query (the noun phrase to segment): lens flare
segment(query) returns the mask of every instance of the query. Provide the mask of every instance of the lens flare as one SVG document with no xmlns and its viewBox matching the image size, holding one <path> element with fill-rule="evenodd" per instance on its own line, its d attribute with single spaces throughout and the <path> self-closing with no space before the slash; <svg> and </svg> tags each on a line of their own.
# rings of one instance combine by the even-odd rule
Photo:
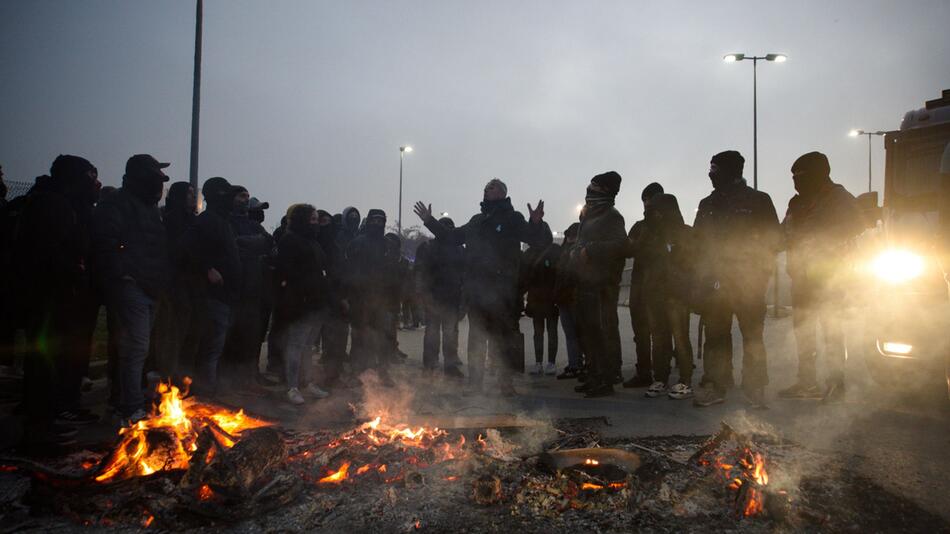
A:
<svg viewBox="0 0 950 534">
<path fill-rule="evenodd" d="M 895 284 L 907 282 L 916 278 L 921 275 L 924 269 L 924 259 L 919 255 L 909 251 L 900 249 L 891 249 L 883 252 L 871 262 L 872 272 L 881 279 L 887 282 Z"/>
</svg>

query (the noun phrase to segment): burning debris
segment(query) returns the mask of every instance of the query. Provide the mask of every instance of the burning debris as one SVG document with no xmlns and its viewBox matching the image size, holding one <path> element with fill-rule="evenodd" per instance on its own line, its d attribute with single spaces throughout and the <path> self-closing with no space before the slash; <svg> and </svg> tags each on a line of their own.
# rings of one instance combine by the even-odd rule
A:
<svg viewBox="0 0 950 534">
<path fill-rule="evenodd" d="M 32 480 L 19 492 L 18 509 L 45 518 L 40 527 L 63 516 L 78 524 L 134 526 L 140 528 L 187 529 L 208 526 L 241 530 L 359 530 L 412 531 L 421 530 L 549 532 L 563 530 L 604 531 L 651 530 L 697 532 L 729 530 L 770 531 L 780 525 L 792 530 L 843 530 L 854 523 L 880 529 L 898 520 L 909 529 L 945 530 L 948 525 L 906 503 L 843 472 L 836 477 L 801 478 L 795 487 L 779 487 L 791 478 L 779 476 L 790 457 L 804 453 L 790 444 L 738 433 L 727 425 L 712 438 L 672 437 L 641 440 L 605 440 L 594 430 L 583 425 L 554 423 L 560 436 L 539 448 L 513 428 L 502 432 L 492 428 L 447 431 L 433 426 L 401 424 L 379 415 L 347 429 L 306 432 L 283 430 L 246 414 L 196 402 L 166 385 L 155 415 L 120 432 L 119 445 L 98 458 L 84 458 L 90 468 L 73 477 L 20 460 L 7 460 L 1 477 Z M 888 495 L 869 510 L 867 494 Z M 830 507 L 848 503 L 855 511 L 845 514 Z M 9 502 L 3 501 L 3 515 L 13 517 Z M 880 505 L 893 498 L 894 506 Z"/>
</svg>

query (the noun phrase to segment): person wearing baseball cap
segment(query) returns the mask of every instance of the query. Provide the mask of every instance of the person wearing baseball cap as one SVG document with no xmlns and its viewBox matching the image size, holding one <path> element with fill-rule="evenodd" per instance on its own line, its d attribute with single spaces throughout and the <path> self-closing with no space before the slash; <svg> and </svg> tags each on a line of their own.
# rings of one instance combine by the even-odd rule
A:
<svg viewBox="0 0 950 534">
<path fill-rule="evenodd" d="M 118 390 L 117 409 L 123 424 L 144 418 L 146 414 L 144 401 L 146 393 L 142 386 L 142 377 L 149 350 L 151 333 L 159 303 L 169 284 L 170 274 L 166 233 L 158 206 L 167 177 L 162 170 L 169 164 L 158 162 L 152 155 L 140 154 L 128 158 L 121 188 L 100 202 L 96 210 L 94 224 L 94 243 L 100 280 L 106 294 L 106 305 L 113 320 L 118 349 L 117 374 Z"/>
<path fill-rule="evenodd" d="M 269 202 L 262 202 L 254 196 L 249 199 L 248 210 L 248 215 L 251 220 L 263 225 L 265 218 L 265 210 L 269 209 Z"/>
</svg>

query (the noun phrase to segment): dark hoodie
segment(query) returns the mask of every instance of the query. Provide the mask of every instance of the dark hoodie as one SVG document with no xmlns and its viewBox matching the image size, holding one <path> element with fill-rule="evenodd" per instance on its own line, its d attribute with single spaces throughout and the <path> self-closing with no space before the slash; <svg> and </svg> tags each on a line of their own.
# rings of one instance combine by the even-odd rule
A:
<svg viewBox="0 0 950 534">
<path fill-rule="evenodd" d="M 317 229 L 309 223 L 311 211 L 299 208 L 294 210 L 289 218 L 286 230 L 279 241 L 276 262 L 276 276 L 278 289 L 275 301 L 275 315 L 284 320 L 292 321 L 303 316 L 307 313 L 323 309 L 335 299 L 330 290 L 326 275 L 327 265 L 327 258 L 319 244 Z"/>
<path fill-rule="evenodd" d="M 691 294 L 693 278 L 694 248 L 691 228 L 685 224 L 675 196 L 668 194 L 658 194 L 646 203 L 644 233 L 637 246 L 636 258 L 644 263 L 643 282 L 643 292 L 646 297 L 662 301 L 673 298 L 686 302 Z"/>
<path fill-rule="evenodd" d="M 226 303 L 231 303 L 237 300 L 240 292 L 241 266 L 235 237 L 228 220 L 233 202 L 233 194 L 225 194 L 217 197 L 205 195 L 207 209 L 197 216 L 195 224 L 185 235 L 185 246 L 191 255 L 188 259 L 190 270 L 200 283 L 196 296 L 207 297 Z M 221 274 L 224 284 L 214 285 L 208 281 L 207 273 L 212 267 Z"/>
<path fill-rule="evenodd" d="M 91 214 L 99 188 L 98 182 L 89 178 L 87 172 L 97 170 L 88 160 L 75 156 L 58 156 L 51 168 L 50 177 L 37 178 L 36 185 L 31 189 L 18 216 L 14 236 L 14 269 L 23 285 L 19 289 L 33 302 L 39 302 L 47 298 L 60 298 L 91 287 L 89 273 L 91 261 Z"/>
<path fill-rule="evenodd" d="M 354 207 L 346 207 L 342 213 L 342 224 L 337 233 L 337 245 L 340 250 L 345 252 L 352 240 L 356 238 L 359 234 L 361 219 L 359 210 Z M 349 216 L 351 212 L 356 214 L 356 221 L 352 222 Z"/>
</svg>

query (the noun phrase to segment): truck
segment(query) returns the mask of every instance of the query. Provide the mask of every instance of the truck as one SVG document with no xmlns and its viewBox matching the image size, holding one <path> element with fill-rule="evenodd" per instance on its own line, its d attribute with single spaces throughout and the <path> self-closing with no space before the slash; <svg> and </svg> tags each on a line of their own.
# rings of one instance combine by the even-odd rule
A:
<svg viewBox="0 0 950 534">
<path fill-rule="evenodd" d="M 950 262 L 950 88 L 937 99 L 927 101 L 924 107 L 906 112 L 898 130 L 885 133 L 885 179 L 882 205 L 877 206 L 877 192 L 870 192 L 859 196 L 858 201 L 873 226 L 863 254 L 860 292 L 863 298 L 864 328 L 862 343 L 869 374 L 878 383 L 934 393 L 945 400 L 950 399 Z"/>
</svg>

